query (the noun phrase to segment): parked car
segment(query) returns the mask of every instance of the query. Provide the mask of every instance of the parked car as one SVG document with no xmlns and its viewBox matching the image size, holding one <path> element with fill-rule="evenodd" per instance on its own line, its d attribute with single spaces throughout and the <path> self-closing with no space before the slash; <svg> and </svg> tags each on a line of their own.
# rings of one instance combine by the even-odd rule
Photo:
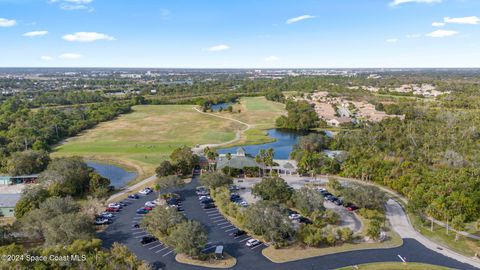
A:
<svg viewBox="0 0 480 270">
<path fill-rule="evenodd" d="M 300 219 L 301 215 L 297 213 L 293 213 L 289 215 L 289 219 L 292 220 L 296 220 Z"/>
<path fill-rule="evenodd" d="M 229 188 L 230 191 L 236 191 L 240 190 L 240 187 L 236 185 L 230 185 Z"/>
<path fill-rule="evenodd" d="M 141 243 L 142 244 L 144 245 L 150 243 L 157 241 L 158 239 L 152 236 L 146 236 L 142 238 Z"/>
<path fill-rule="evenodd" d="M 147 214 L 148 212 L 149 211 L 144 208 L 140 208 L 136 210 L 136 213 L 139 214 Z"/>
<path fill-rule="evenodd" d="M 118 203 L 123 207 L 124 207 L 129 205 L 129 203 L 125 201 L 122 201 Z"/>
<path fill-rule="evenodd" d="M 202 208 L 205 209 L 209 209 L 217 207 L 214 205 L 216 204 L 210 203 L 205 203 L 207 204 L 202 204 Z"/>
<path fill-rule="evenodd" d="M 233 234 L 234 238 L 235 237 L 241 236 L 246 234 L 246 232 L 242 230 L 237 229 Z"/>
<path fill-rule="evenodd" d="M 143 209 L 147 211 L 149 211 L 153 210 L 153 207 L 149 207 L 145 206 Z"/>
<path fill-rule="evenodd" d="M 147 201 L 145 204 L 145 207 L 155 207 L 156 206 L 155 202 L 151 201 Z"/>
<path fill-rule="evenodd" d="M 212 203 L 215 201 L 213 199 L 209 198 L 205 198 L 201 200 L 200 199 L 200 203 L 205 204 Z"/>
<path fill-rule="evenodd" d="M 104 210 L 107 212 L 118 212 L 119 210 L 119 208 L 108 207 Z"/>
<path fill-rule="evenodd" d="M 246 243 L 246 246 L 251 247 L 253 247 L 259 245 L 261 242 L 259 240 L 255 239 L 251 238 L 253 239 L 249 239 Z"/>
<path fill-rule="evenodd" d="M 336 198 L 335 197 L 332 201 L 333 203 L 339 206 L 342 205 L 342 201 L 340 199 Z"/>
<path fill-rule="evenodd" d="M 122 206 L 118 203 L 110 203 L 109 202 L 108 207 L 113 208 L 121 208 Z"/>
<path fill-rule="evenodd" d="M 139 195 L 137 194 L 132 194 L 128 196 L 128 198 L 133 199 L 139 199 Z"/>
<path fill-rule="evenodd" d="M 201 195 L 203 196 L 199 196 L 198 200 L 200 201 L 206 199 L 211 199 L 211 197 L 207 195 Z"/>
<path fill-rule="evenodd" d="M 110 219 L 114 217 L 115 216 L 111 213 L 107 212 L 102 212 L 99 216 L 99 217 L 108 218 Z"/>
<path fill-rule="evenodd" d="M 348 203 L 346 204 L 345 205 L 345 206 L 348 212 L 349 211 L 354 211 L 359 209 L 360 208 L 356 206 L 356 205 L 352 203 Z"/>
<path fill-rule="evenodd" d="M 97 218 L 94 223 L 96 225 L 105 225 L 110 224 L 110 220 L 107 218 Z"/>
<path fill-rule="evenodd" d="M 299 223 L 308 224 L 312 224 L 312 221 L 309 219 L 305 217 L 301 217 L 298 219 Z"/>
<path fill-rule="evenodd" d="M 240 206 L 244 207 L 248 207 L 248 203 L 245 201 L 241 201 L 240 204 Z"/>
<path fill-rule="evenodd" d="M 147 195 L 153 192 L 154 191 L 150 188 L 148 187 L 138 192 L 141 194 L 146 195 Z"/>
</svg>

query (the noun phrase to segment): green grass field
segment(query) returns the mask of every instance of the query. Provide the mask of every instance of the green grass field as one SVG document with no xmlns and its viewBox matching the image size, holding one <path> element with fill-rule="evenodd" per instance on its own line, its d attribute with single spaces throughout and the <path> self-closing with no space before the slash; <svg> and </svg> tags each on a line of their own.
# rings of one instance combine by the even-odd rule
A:
<svg viewBox="0 0 480 270">
<path fill-rule="evenodd" d="M 194 105 L 143 105 L 134 107 L 132 113 L 123 115 L 112 121 L 102 123 L 93 129 L 86 131 L 78 136 L 69 139 L 54 149 L 53 156 L 69 156 L 76 155 L 95 160 L 111 163 L 135 170 L 139 173 L 139 178 L 150 176 L 161 161 L 166 160 L 175 148 L 185 145 L 192 147 L 198 144 L 211 144 L 227 142 L 235 138 L 235 133 L 239 130 L 243 130 L 245 126 L 233 121 L 199 113 L 193 109 Z M 266 129 L 273 128 L 275 119 L 284 112 L 284 105 L 279 103 L 271 102 L 262 97 L 250 97 L 242 99 L 235 109 L 240 109 L 242 113 L 230 113 L 224 112 L 216 114 L 226 117 L 237 119 L 255 126 L 243 134 L 239 143 L 263 143 L 271 140 L 266 134 Z"/>
<path fill-rule="evenodd" d="M 66 156 L 77 155 L 96 160 L 108 161 L 136 169 L 141 176 L 153 174 L 154 169 L 161 161 L 166 159 L 175 148 L 185 145 L 193 147 L 197 144 L 216 143 L 225 142 L 234 139 L 236 131 L 244 127 L 236 122 L 201 114 L 192 109 L 193 105 L 148 105 L 148 106 L 135 106 L 132 113 L 121 116 L 115 120 L 99 124 L 96 128 L 89 130 L 78 136 L 70 139 L 61 145 L 55 148 L 54 156 Z"/>
</svg>

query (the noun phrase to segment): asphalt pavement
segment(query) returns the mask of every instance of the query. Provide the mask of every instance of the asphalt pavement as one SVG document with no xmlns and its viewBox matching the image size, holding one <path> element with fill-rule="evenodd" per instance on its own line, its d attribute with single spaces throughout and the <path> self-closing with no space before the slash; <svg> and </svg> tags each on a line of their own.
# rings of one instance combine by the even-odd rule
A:
<svg viewBox="0 0 480 270">
<path fill-rule="evenodd" d="M 470 265 L 455 260 L 432 251 L 413 239 L 405 237 L 404 243 L 401 247 L 389 249 L 365 250 L 339 253 L 291 262 L 279 264 L 270 261 L 262 255 L 261 250 L 267 246 L 262 244 L 252 248 L 244 246 L 249 236 L 234 237 L 231 235 L 236 228 L 215 209 L 202 209 L 194 190 L 198 185 L 198 178 L 194 178 L 186 187 L 178 191 L 184 199 L 182 206 L 187 218 L 198 221 L 206 228 L 209 237 L 205 251 L 209 251 L 217 245 L 223 245 L 226 252 L 233 256 L 237 259 L 237 264 L 231 269 L 246 270 L 277 270 L 301 270 L 310 269 L 314 270 L 333 269 L 366 263 L 381 262 L 401 262 L 400 257 L 404 258 L 407 262 L 415 262 L 439 265 L 456 269 L 477 269 Z M 145 196 L 141 196 L 139 200 L 129 199 L 131 204 L 115 215 L 114 222 L 104 231 L 98 235 L 103 241 L 104 247 L 110 247 L 115 241 L 125 245 L 140 258 L 147 261 L 153 265 L 155 269 L 177 270 L 208 269 L 201 267 L 182 264 L 175 261 L 175 251 L 158 241 L 143 246 L 140 242 L 142 237 L 148 235 L 142 228 L 133 228 L 134 224 L 139 223 L 143 216 L 136 213 L 136 209 L 142 207 L 146 201 L 156 200 L 158 194 L 154 192 Z"/>
</svg>

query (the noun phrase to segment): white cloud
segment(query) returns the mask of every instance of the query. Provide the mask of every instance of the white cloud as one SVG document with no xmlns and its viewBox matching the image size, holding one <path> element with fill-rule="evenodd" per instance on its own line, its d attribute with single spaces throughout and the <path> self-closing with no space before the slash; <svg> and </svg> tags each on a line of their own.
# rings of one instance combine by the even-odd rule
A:
<svg viewBox="0 0 480 270">
<path fill-rule="evenodd" d="M 83 56 L 82 55 L 74 53 L 65 53 L 59 56 L 60 59 L 72 60 L 79 59 Z"/>
<path fill-rule="evenodd" d="M 41 56 L 40 59 L 45 61 L 49 61 L 53 59 L 51 56 Z"/>
<path fill-rule="evenodd" d="M 426 36 L 438 38 L 446 37 L 450 36 L 454 36 L 454 35 L 458 34 L 458 32 L 453 30 L 437 30 L 430 33 L 426 34 Z"/>
<path fill-rule="evenodd" d="M 471 16 L 467 17 L 462 17 L 456 18 L 444 17 L 444 22 L 447 23 L 466 24 L 468 24 L 475 25 L 480 23 L 480 18 L 476 16 Z"/>
<path fill-rule="evenodd" d="M 265 61 L 270 62 L 275 62 L 280 60 L 280 58 L 276 56 L 269 56 L 265 58 Z"/>
<path fill-rule="evenodd" d="M 286 24 L 291 24 L 299 22 L 304 20 L 311 19 L 315 18 L 315 16 L 309 15 L 304 15 L 300 16 L 288 19 L 286 22 Z"/>
<path fill-rule="evenodd" d="M 206 50 L 214 52 L 219 51 L 224 51 L 229 49 L 231 48 L 227 45 L 223 44 L 219 45 L 216 45 L 209 48 Z"/>
<path fill-rule="evenodd" d="M 77 33 L 64 35 L 62 38 L 67 41 L 74 42 L 92 42 L 100 40 L 115 40 L 115 38 L 111 36 L 102 33 L 92 32 L 75 32 Z"/>
<path fill-rule="evenodd" d="M 59 7 L 64 10 L 86 10 L 90 12 L 94 11 L 94 9 L 88 5 L 94 1 L 92 0 L 49 0 L 49 3 L 59 3 Z"/>
<path fill-rule="evenodd" d="M 417 38 L 421 37 L 421 34 L 409 34 L 405 36 L 408 38 Z"/>
<path fill-rule="evenodd" d="M 394 1 L 389 4 L 392 6 L 397 6 L 402 4 L 411 3 L 425 3 L 429 4 L 438 3 L 442 2 L 442 0 L 392 0 Z"/>
<path fill-rule="evenodd" d="M 442 22 L 434 22 L 433 21 L 432 26 L 437 27 L 441 27 L 446 25 L 446 23 Z"/>
<path fill-rule="evenodd" d="M 30 31 L 32 32 L 27 32 L 22 35 L 22 36 L 29 37 L 34 37 L 43 36 L 48 34 L 48 31 Z"/>
<path fill-rule="evenodd" d="M 0 18 L 0 27 L 9 27 L 14 26 L 16 25 L 16 21 L 14 20 L 4 18 Z"/>
<path fill-rule="evenodd" d="M 396 38 L 389 38 L 391 39 L 387 39 L 386 42 L 389 43 L 397 43 L 399 40 Z"/>
</svg>

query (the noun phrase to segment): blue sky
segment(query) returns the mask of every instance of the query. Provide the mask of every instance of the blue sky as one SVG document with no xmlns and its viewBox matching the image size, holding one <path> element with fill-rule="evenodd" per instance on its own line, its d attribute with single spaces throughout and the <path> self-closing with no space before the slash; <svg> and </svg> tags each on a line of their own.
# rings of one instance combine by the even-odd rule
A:
<svg viewBox="0 0 480 270">
<path fill-rule="evenodd" d="M 0 0 L 0 67 L 18 66 L 99 67 L 157 67 L 202 68 L 253 68 L 284 67 L 288 68 L 359 67 L 480 67 L 480 1 L 476 0 Z"/>
</svg>

